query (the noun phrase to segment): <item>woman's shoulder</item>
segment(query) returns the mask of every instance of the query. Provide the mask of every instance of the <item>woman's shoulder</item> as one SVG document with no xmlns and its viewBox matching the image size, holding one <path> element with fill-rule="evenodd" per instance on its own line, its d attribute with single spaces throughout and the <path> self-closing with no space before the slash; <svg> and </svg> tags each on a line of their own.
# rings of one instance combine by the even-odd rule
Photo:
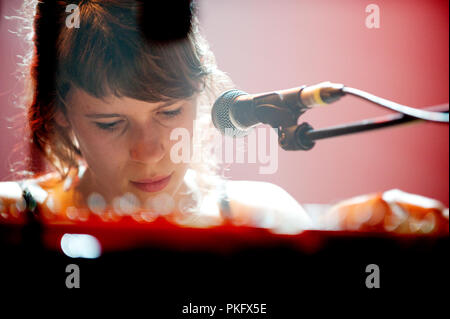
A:
<svg viewBox="0 0 450 319">
<path fill-rule="evenodd" d="M 12 203 L 17 203 L 22 197 L 23 191 L 19 182 L 17 181 L 0 181 L 0 213 L 4 213 L 5 207 L 6 207 Z"/>
<path fill-rule="evenodd" d="M 33 195 L 33 197 L 40 198 L 39 194 L 43 194 L 38 191 L 38 178 L 29 178 L 27 179 L 20 179 L 13 181 L 0 181 L 0 215 L 2 219 L 8 219 L 13 218 L 17 219 L 20 217 L 20 213 L 26 209 L 26 202 L 24 196 L 24 190 L 29 190 Z"/>
<path fill-rule="evenodd" d="M 226 193 L 228 200 L 232 223 L 259 227 L 268 228 L 275 232 L 286 233 L 296 233 L 303 230 L 312 228 L 312 223 L 310 218 L 301 205 L 285 190 L 281 187 L 275 184 L 267 182 L 242 180 L 237 181 L 231 180 L 226 181 Z"/>
<path fill-rule="evenodd" d="M 6 218 L 7 215 L 16 215 L 26 208 L 26 203 L 24 197 L 26 191 L 38 205 L 42 205 L 48 199 L 49 195 L 53 193 L 60 188 L 64 188 L 64 181 L 57 172 L 51 172 L 27 178 L 19 179 L 12 181 L 0 181 L 0 213 Z"/>
<path fill-rule="evenodd" d="M 29 178 L 25 179 L 21 179 L 10 181 L 0 181 L 0 198 L 3 199 L 12 199 L 10 200 L 16 199 L 16 200 L 21 198 L 23 194 L 23 191 L 29 187 L 38 186 L 44 181 L 47 181 L 51 179 L 51 175 L 45 175 L 47 176 L 42 176 Z"/>
<path fill-rule="evenodd" d="M 242 180 L 228 180 L 226 183 L 226 188 L 228 197 L 243 205 L 246 204 L 257 207 L 261 206 L 266 207 L 291 210 L 301 209 L 300 205 L 288 192 L 278 185 L 269 182 Z"/>
<path fill-rule="evenodd" d="M 39 189 L 50 189 L 62 183 L 63 181 L 59 175 L 55 172 L 48 173 L 42 174 L 36 176 L 27 178 L 19 179 L 11 181 L 0 181 L 0 198 L 7 198 L 16 199 L 22 197 L 23 191 L 26 190 L 33 192 Z"/>
</svg>

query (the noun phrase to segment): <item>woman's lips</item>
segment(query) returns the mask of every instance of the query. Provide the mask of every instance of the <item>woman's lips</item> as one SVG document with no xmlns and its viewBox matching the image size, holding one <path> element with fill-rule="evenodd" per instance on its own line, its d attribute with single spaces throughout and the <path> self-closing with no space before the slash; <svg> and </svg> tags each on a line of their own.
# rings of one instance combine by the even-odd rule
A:
<svg viewBox="0 0 450 319">
<path fill-rule="evenodd" d="M 139 189 L 146 192 L 157 192 L 163 189 L 169 184 L 172 174 L 171 175 L 164 177 L 156 177 L 150 180 L 149 179 L 137 181 L 130 181 L 132 185 L 133 185 Z"/>
</svg>

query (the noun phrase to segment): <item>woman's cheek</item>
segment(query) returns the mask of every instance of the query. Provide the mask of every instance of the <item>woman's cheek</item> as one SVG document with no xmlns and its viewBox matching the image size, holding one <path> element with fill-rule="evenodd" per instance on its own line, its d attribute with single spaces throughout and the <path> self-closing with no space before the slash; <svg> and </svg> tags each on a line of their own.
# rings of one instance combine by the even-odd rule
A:
<svg viewBox="0 0 450 319">
<path fill-rule="evenodd" d="M 109 171 L 111 172 L 119 167 L 123 156 L 124 146 L 122 145 L 117 145 L 117 141 L 114 141 L 102 132 L 96 132 L 87 128 L 81 136 L 79 141 L 83 157 L 87 162 L 90 167 L 95 168 L 104 175 Z"/>
<path fill-rule="evenodd" d="M 87 163 L 94 174 L 97 185 L 101 186 L 106 195 L 114 195 L 114 196 L 122 193 L 124 189 L 126 181 L 126 176 L 123 176 L 124 170 L 124 164 L 123 155 L 120 153 L 119 148 L 115 149 L 108 147 L 99 147 L 91 150 Z"/>
</svg>

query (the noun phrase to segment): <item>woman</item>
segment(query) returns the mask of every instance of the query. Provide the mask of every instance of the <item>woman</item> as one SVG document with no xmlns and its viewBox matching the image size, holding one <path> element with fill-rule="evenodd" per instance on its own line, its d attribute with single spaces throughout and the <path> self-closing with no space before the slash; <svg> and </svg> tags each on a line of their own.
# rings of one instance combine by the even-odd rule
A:
<svg viewBox="0 0 450 319">
<path fill-rule="evenodd" d="M 210 109 L 215 99 L 222 91 L 231 87 L 230 79 L 216 67 L 213 55 L 199 33 L 196 18 L 192 18 L 192 24 L 186 36 L 168 40 L 152 37 L 158 30 L 149 30 L 144 20 L 151 19 L 142 1 L 109 0 L 105 1 L 39 1 L 34 17 L 34 51 L 31 64 L 32 101 L 28 104 L 28 120 L 32 143 L 46 159 L 56 173 L 46 174 L 20 182 L 11 196 L 12 183 L 0 185 L 0 195 L 3 188 L 3 206 L 18 215 L 23 205 L 10 205 L 20 199 L 22 189 L 27 189 L 44 215 L 50 218 L 82 218 L 81 209 L 85 208 L 106 218 L 145 210 L 164 215 L 182 223 L 201 224 L 205 221 L 198 216 L 208 216 L 207 224 L 218 224 L 229 218 L 233 223 L 267 227 L 280 232 L 297 232 L 312 226 L 309 218 L 300 205 L 280 187 L 267 183 L 240 181 L 226 181 L 217 173 L 218 165 L 212 160 L 195 163 L 191 161 L 175 162 L 171 151 L 177 141 L 170 138 L 173 129 L 186 129 L 193 142 L 189 145 L 213 143 L 202 138 L 202 132 L 213 129 L 210 118 Z M 30 2 L 23 7 L 31 11 L 35 4 Z"/>
</svg>

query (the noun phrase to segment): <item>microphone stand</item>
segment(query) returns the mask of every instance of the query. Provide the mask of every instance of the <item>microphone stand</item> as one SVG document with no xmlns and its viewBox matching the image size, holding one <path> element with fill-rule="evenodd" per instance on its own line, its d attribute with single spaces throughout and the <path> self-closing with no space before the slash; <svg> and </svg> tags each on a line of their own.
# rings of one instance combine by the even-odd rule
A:
<svg viewBox="0 0 450 319">
<path fill-rule="evenodd" d="M 276 107 L 272 109 L 272 115 L 278 113 L 278 117 L 270 119 L 267 115 L 262 123 L 270 124 L 274 128 L 278 128 L 279 144 L 284 150 L 311 150 L 315 145 L 315 141 L 329 138 L 379 129 L 412 122 L 421 122 L 425 121 L 415 117 L 399 113 L 392 114 L 384 116 L 336 126 L 315 130 L 310 124 L 305 122 L 299 125 L 292 122 L 293 116 L 287 117 L 287 112 L 276 112 Z M 426 108 L 426 110 L 433 111 L 438 111 L 448 113 L 449 111 L 447 106 L 438 106 L 436 107 Z M 268 105 L 263 106 L 267 109 L 272 107 Z M 288 123 L 292 125 L 279 125 Z M 294 117 L 300 114 L 296 113 Z M 285 120 L 280 120 L 281 117 Z"/>
</svg>

